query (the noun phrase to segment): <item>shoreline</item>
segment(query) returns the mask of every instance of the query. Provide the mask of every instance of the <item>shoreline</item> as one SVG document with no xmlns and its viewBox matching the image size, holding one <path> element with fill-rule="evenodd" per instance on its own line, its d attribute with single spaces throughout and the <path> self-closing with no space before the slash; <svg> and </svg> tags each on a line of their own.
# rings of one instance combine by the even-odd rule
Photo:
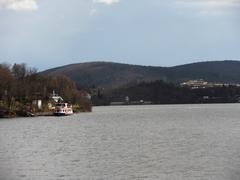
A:
<svg viewBox="0 0 240 180">
<path fill-rule="evenodd" d="M 55 116 L 53 112 L 35 112 L 37 113 L 26 112 L 26 114 L 24 115 L 16 115 L 18 114 L 10 115 L 12 114 L 6 115 L 8 114 L 0 116 L 0 119 L 7 119 L 18 118 L 27 117 L 25 118 L 30 117 L 40 117 L 47 116 L 45 117 L 50 116 Z M 72 114 L 84 113 L 89 112 L 93 112 L 91 111 L 77 111 Z"/>
</svg>

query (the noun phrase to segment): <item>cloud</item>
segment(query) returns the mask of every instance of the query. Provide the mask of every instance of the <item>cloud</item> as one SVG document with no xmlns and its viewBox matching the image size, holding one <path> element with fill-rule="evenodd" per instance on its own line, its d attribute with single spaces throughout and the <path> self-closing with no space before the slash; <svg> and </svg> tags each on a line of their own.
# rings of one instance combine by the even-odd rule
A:
<svg viewBox="0 0 240 180">
<path fill-rule="evenodd" d="M 110 5 L 115 4 L 120 2 L 120 0 L 93 0 L 94 3 L 99 3 L 107 5 Z"/>
<path fill-rule="evenodd" d="M 231 9 L 239 8 L 240 6 L 240 0 L 177 0 L 176 3 L 178 7 L 190 8 L 195 9 L 202 14 L 221 14 L 224 12 L 225 12 L 230 9 L 233 10 Z"/>
<path fill-rule="evenodd" d="M 93 4 L 93 7 L 91 9 L 89 13 L 90 16 L 95 16 L 93 15 L 99 14 L 98 10 L 96 6 L 94 4 L 103 4 L 109 6 L 114 5 L 112 4 L 116 4 L 120 2 L 120 0 L 92 0 Z"/>
<path fill-rule="evenodd" d="M 2 8 L 18 11 L 28 11 L 37 10 L 38 8 L 38 6 L 36 0 L 0 0 L 0 8 Z"/>
<path fill-rule="evenodd" d="M 211 8 L 218 8 L 233 7 L 238 6 L 240 5 L 240 1 L 238 0 L 181 0 L 177 1 L 177 3 L 190 7 L 194 7 Z"/>
</svg>

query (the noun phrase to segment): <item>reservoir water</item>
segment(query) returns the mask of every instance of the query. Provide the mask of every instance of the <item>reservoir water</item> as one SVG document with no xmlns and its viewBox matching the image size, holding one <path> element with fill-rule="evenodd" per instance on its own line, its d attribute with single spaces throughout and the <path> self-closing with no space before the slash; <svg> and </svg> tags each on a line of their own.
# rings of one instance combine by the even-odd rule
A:
<svg viewBox="0 0 240 180">
<path fill-rule="evenodd" d="M 5 119 L 0 119 L 0 180 L 116 180 L 130 180 L 134 179 L 159 180 L 240 180 L 240 104 L 216 104 L 214 105 L 170 105 L 148 106 L 126 106 L 104 107 L 94 107 L 92 113 L 82 113 L 67 117 L 48 117 Z"/>
</svg>

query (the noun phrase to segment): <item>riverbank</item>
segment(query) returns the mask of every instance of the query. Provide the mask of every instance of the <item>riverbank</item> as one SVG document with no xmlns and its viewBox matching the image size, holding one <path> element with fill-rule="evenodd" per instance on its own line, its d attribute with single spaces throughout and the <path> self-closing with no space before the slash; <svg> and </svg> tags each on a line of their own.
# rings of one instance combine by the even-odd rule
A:
<svg viewBox="0 0 240 180">
<path fill-rule="evenodd" d="M 54 111 L 46 110 L 48 111 L 38 111 L 32 112 L 34 111 L 18 110 L 11 110 L 4 108 L 0 108 L 0 118 L 9 118 L 26 117 L 31 117 L 48 116 L 54 116 Z M 75 113 L 88 112 L 92 112 L 92 106 L 87 107 L 89 108 L 84 108 L 78 105 L 73 105 L 73 112 Z"/>
<path fill-rule="evenodd" d="M 54 115 L 53 112 L 34 112 L 36 113 L 28 112 L 23 112 L 19 113 L 18 111 L 18 113 L 14 112 L 6 112 L 0 111 L 0 118 L 9 118 L 24 117 L 30 117 L 45 116 L 52 116 Z"/>
</svg>

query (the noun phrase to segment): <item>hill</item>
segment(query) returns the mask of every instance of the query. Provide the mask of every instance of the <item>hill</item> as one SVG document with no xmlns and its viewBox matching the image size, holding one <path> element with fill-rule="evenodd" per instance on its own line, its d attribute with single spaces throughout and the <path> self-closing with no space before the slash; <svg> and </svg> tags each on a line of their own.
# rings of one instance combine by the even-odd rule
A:
<svg viewBox="0 0 240 180">
<path fill-rule="evenodd" d="M 89 87 L 94 86 L 108 88 L 112 88 L 121 86 L 129 83 L 143 81 L 150 82 L 148 81 L 162 80 L 172 82 L 181 82 L 192 79 L 202 79 L 206 80 L 210 82 L 235 83 L 240 83 L 240 61 L 210 61 L 208 62 L 202 62 L 170 67 L 162 67 L 144 66 L 124 64 L 109 62 L 95 62 L 72 64 L 68 65 L 47 70 L 40 74 L 46 75 L 50 75 L 63 74 L 69 77 L 76 82 L 78 87 Z"/>
</svg>

